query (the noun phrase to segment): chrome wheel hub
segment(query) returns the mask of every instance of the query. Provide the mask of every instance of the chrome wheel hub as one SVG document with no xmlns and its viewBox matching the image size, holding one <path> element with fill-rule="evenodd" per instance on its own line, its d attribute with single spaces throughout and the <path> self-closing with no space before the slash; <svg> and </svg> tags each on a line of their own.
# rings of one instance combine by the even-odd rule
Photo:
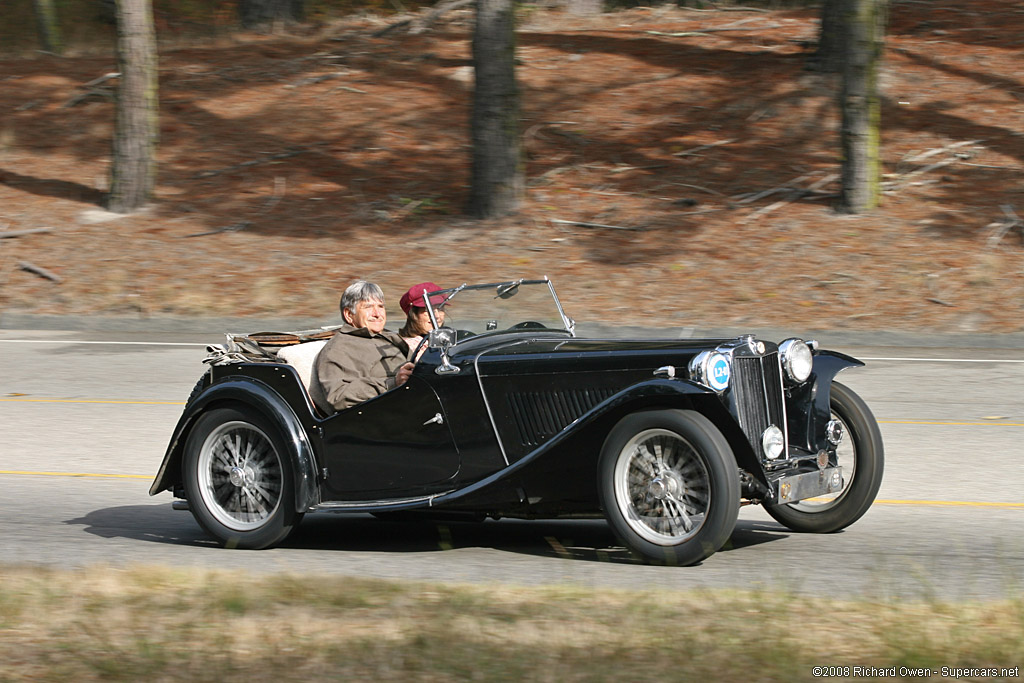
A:
<svg viewBox="0 0 1024 683">
<path fill-rule="evenodd" d="M 251 466 L 239 467 L 231 467 L 229 478 L 231 484 L 237 487 L 252 488 L 255 482 L 255 475 Z"/>
<path fill-rule="evenodd" d="M 680 496 L 683 492 L 684 486 L 680 480 L 671 473 L 665 472 L 653 479 L 650 485 L 649 492 L 652 497 L 658 500 L 663 500 Z"/>
</svg>

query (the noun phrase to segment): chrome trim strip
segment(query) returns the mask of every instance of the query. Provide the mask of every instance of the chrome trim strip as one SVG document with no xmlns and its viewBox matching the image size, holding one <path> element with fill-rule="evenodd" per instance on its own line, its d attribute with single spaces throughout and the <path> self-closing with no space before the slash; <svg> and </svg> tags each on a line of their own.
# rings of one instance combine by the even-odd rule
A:
<svg viewBox="0 0 1024 683">
<path fill-rule="evenodd" d="M 531 340 L 519 340 L 504 345 L 484 350 L 477 354 L 473 359 L 474 371 L 476 375 L 480 389 L 482 399 L 485 405 L 492 428 L 494 434 L 499 446 L 505 465 L 509 467 L 510 463 L 502 439 L 497 426 L 487 393 L 484 387 L 481 374 L 479 368 L 479 359 L 487 353 L 493 352 L 529 342 Z"/>
<path fill-rule="evenodd" d="M 320 503 L 309 508 L 311 510 L 337 511 L 350 509 L 357 510 L 368 508 L 375 508 L 397 506 L 402 506 L 426 502 L 431 505 L 433 500 L 441 496 L 448 495 L 457 489 L 452 489 L 441 493 L 424 496 L 395 499 L 387 499 L 367 501 L 329 501 Z"/>
<path fill-rule="evenodd" d="M 779 375 L 778 379 L 779 383 L 779 395 L 781 403 L 781 415 L 783 424 L 781 426 L 782 432 L 784 436 L 784 449 L 783 453 L 788 457 L 790 440 L 789 440 L 787 411 L 784 376 L 782 365 L 782 356 L 780 351 L 776 350 L 776 363 Z M 768 399 L 766 391 L 766 401 Z"/>
</svg>

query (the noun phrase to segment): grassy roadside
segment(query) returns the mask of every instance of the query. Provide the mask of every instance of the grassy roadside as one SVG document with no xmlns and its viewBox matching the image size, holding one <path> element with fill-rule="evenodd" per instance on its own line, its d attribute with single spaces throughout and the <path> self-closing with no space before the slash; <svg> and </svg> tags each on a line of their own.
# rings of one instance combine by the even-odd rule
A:
<svg viewBox="0 0 1024 683">
<path fill-rule="evenodd" d="M 983 603 L 880 601 L 836 601 L 762 592 L 704 591 L 682 592 L 456 586 L 314 576 L 260 576 L 237 573 L 149 568 L 68 571 L 0 566 L 0 681 L 177 680 L 212 681 L 296 681 L 316 679 L 448 681 L 457 680 L 599 681 L 684 680 L 814 680 L 813 667 L 930 667 L 938 679 L 942 667 L 1015 667 L 1024 665 L 1024 595 Z M 960 678 L 993 681 L 992 675 Z"/>
</svg>

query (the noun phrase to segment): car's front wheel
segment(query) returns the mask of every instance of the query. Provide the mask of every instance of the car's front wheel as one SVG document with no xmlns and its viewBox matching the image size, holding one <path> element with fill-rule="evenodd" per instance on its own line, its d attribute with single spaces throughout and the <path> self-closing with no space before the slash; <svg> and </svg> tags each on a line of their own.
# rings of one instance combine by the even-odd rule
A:
<svg viewBox="0 0 1024 683">
<path fill-rule="evenodd" d="M 839 383 L 833 383 L 831 387 L 830 406 L 832 419 L 840 422 L 843 427 L 844 437 L 837 448 L 837 462 L 843 469 L 844 485 L 840 492 L 790 504 L 765 506 L 768 513 L 779 522 L 794 531 L 818 533 L 827 533 L 839 530 L 853 523 L 867 511 L 873 502 L 880 486 L 884 466 L 883 443 L 878 424 L 865 402 L 854 391 Z"/>
<path fill-rule="evenodd" d="M 651 563 L 671 565 L 693 565 L 705 559 L 723 546 L 734 529 L 739 510 L 740 487 L 737 467 L 731 449 L 723 436 L 708 419 L 696 412 L 683 410 L 661 410 L 635 413 L 621 419 L 606 439 L 599 462 L 599 488 L 603 510 L 615 534 L 632 551 Z"/>
<path fill-rule="evenodd" d="M 187 439 L 183 462 L 183 476 L 190 509 L 201 526 L 226 547 L 258 549 L 281 543 L 303 516 L 295 511 L 293 477 L 290 460 L 275 430 L 256 412 L 244 406 L 212 409 L 200 417 Z"/>
</svg>

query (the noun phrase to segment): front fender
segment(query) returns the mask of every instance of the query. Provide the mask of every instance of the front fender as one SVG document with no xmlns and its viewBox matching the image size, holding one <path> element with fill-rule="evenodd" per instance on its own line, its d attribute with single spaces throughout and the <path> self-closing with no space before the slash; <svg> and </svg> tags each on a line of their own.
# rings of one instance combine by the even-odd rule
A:
<svg viewBox="0 0 1024 683">
<path fill-rule="evenodd" d="M 825 439 L 825 426 L 831 418 L 830 397 L 832 383 L 839 372 L 852 367 L 863 367 L 865 363 L 853 357 L 839 352 L 824 350 L 816 353 L 814 357 L 812 373 L 808 380 L 801 385 L 792 389 L 787 400 L 787 415 L 791 444 L 805 449 L 810 452 L 825 450 L 829 447 Z"/>
<path fill-rule="evenodd" d="M 705 387 L 687 380 L 677 379 L 653 379 L 629 387 L 610 397 L 584 414 L 548 441 L 512 464 L 464 488 L 434 498 L 432 505 L 472 509 L 491 506 L 496 499 L 525 505 L 534 500 L 597 501 L 596 477 L 598 456 L 608 434 L 624 415 L 644 410 L 675 409 L 695 410 L 708 417 L 729 441 L 739 466 L 759 474 L 761 470 L 740 428 L 716 394 Z"/>
<path fill-rule="evenodd" d="M 256 379 L 236 377 L 223 380 L 205 387 L 189 402 L 177 425 L 157 475 L 150 489 L 150 496 L 182 484 L 181 463 L 185 444 L 196 420 L 202 413 L 222 403 L 243 403 L 259 411 L 278 428 L 287 445 L 294 469 L 296 512 L 303 512 L 320 501 L 316 473 L 316 455 L 303 426 L 292 408 L 279 394 L 266 384 Z"/>
</svg>

